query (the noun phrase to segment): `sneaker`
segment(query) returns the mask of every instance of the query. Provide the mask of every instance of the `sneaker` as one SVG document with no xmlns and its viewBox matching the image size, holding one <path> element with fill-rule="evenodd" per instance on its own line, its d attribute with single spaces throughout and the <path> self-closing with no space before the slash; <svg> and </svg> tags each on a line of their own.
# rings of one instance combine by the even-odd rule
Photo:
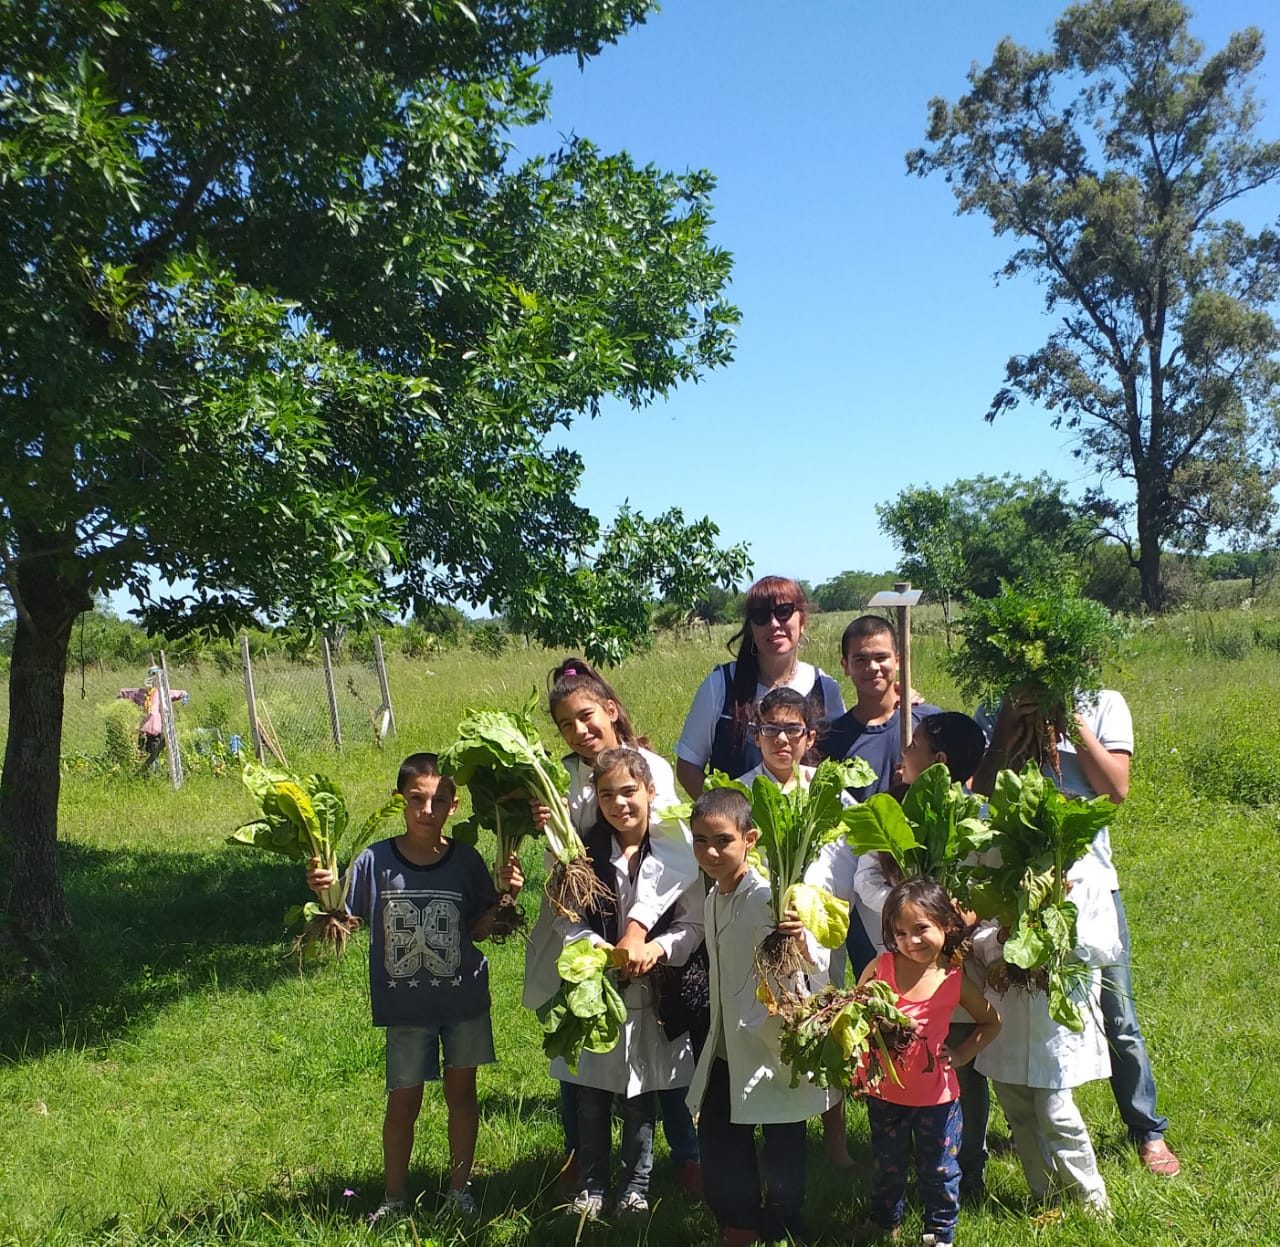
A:
<svg viewBox="0 0 1280 1247">
<path fill-rule="evenodd" d="M 921 1247 L 953 1247 L 952 1240 L 948 1239 L 938 1238 L 935 1234 L 926 1232 L 922 1236 Z"/>
<path fill-rule="evenodd" d="M 701 1199 L 703 1194 L 703 1187 L 700 1160 L 691 1160 L 679 1166 L 676 1170 L 676 1177 L 677 1183 L 684 1192 L 694 1198 Z"/>
<path fill-rule="evenodd" d="M 621 1215 L 638 1214 L 649 1214 L 650 1206 L 646 1197 L 640 1192 L 633 1189 L 622 1194 L 617 1201 L 614 1208 L 615 1214 Z"/>
<path fill-rule="evenodd" d="M 408 1208 L 405 1198 L 386 1198 L 380 1204 L 375 1211 L 369 1215 L 369 1223 L 372 1225 L 401 1219 L 408 1215 Z"/>
<path fill-rule="evenodd" d="M 478 1213 L 478 1206 L 468 1187 L 450 1190 L 445 1198 L 444 1209 L 446 1213 L 452 1213 L 460 1217 L 468 1219 L 476 1217 Z"/>
<path fill-rule="evenodd" d="M 580 1190 L 566 1206 L 567 1214 L 581 1220 L 592 1221 L 598 1221 L 602 1214 L 604 1201 L 603 1195 L 585 1190 Z"/>
<path fill-rule="evenodd" d="M 1139 1155 L 1142 1163 L 1150 1173 L 1161 1176 L 1176 1176 L 1180 1171 L 1180 1161 L 1162 1138 L 1142 1143 L 1139 1147 Z"/>
</svg>

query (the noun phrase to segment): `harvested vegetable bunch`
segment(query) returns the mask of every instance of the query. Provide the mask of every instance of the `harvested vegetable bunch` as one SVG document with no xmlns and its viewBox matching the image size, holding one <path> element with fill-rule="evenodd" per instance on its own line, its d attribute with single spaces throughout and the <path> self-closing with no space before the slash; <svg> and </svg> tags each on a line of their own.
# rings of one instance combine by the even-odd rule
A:
<svg viewBox="0 0 1280 1247">
<path fill-rule="evenodd" d="M 1104 606 L 1081 595 L 1072 584 L 1014 586 L 1002 581 L 999 594 L 990 600 L 970 599 L 960 624 L 965 643 L 948 660 L 948 669 L 965 694 L 985 705 L 997 705 L 1005 698 L 1034 700 L 1037 716 L 1034 738 L 1027 742 L 1028 752 L 1012 760 L 1018 766 L 1029 757 L 1048 764 L 1059 778 L 1058 746 L 1074 722 L 1076 704 L 1101 690 L 1101 669 L 1119 641 L 1120 628 Z"/>
<path fill-rule="evenodd" d="M 377 836 L 383 821 L 404 809 L 404 798 L 397 792 L 353 831 L 346 803 L 338 786 L 321 775 L 299 777 L 286 771 L 272 770 L 250 760 L 243 769 L 242 780 L 260 807 L 261 817 L 238 827 L 227 842 L 275 853 L 304 865 L 316 857 L 335 880 L 316 901 L 289 908 L 285 921 L 305 920 L 306 926 L 292 947 L 295 954 L 314 956 L 326 949 L 341 955 L 350 934 L 359 926 L 359 919 L 346 912 L 345 903 L 350 883 L 350 872 L 340 876 L 340 865 L 350 865 Z"/>
<path fill-rule="evenodd" d="M 856 1094 L 867 1095 L 885 1078 L 902 1085 L 892 1061 L 903 1057 L 913 1045 L 923 1042 L 912 1020 L 897 1007 L 892 987 L 883 981 L 873 980 L 859 988 L 845 990 L 829 985 L 813 996 L 791 1002 L 784 1016 L 780 1053 L 792 1070 L 791 1087 L 798 1086 L 802 1076 L 808 1076 L 816 1086 L 850 1088 Z"/>
<path fill-rule="evenodd" d="M 841 799 L 844 788 L 874 784 L 875 774 L 861 758 L 848 762 L 822 761 L 807 786 L 797 783 L 786 793 L 768 776 L 757 776 L 750 790 L 738 784 L 751 803 L 753 823 L 759 831 L 758 847 L 767 870 L 774 922 L 781 922 L 788 909 L 794 909 L 804 927 L 824 949 L 840 948 L 848 934 L 849 904 L 818 887 L 804 883 L 804 874 L 824 846 L 843 837 L 847 811 Z M 785 985 L 808 967 L 801 944 L 775 930 L 765 936 L 756 954 L 765 1004 L 775 995 L 787 994 Z"/>
<path fill-rule="evenodd" d="M 542 1026 L 544 1051 L 549 1058 L 564 1057 L 570 1070 L 576 1074 L 582 1051 L 601 1053 L 611 1051 L 619 1041 L 626 1018 L 626 1007 L 614 983 L 612 950 L 584 938 L 566 944 L 556 963 L 562 982 L 558 992 L 535 1011 Z"/>
<path fill-rule="evenodd" d="M 1095 836 L 1109 821 L 1116 807 L 1105 797 L 1067 799 L 1032 761 L 1019 774 L 1006 770 L 998 774 L 990 799 L 989 816 L 994 835 L 990 847 L 999 851 L 1000 865 L 973 867 L 969 890 L 970 904 L 980 916 L 994 919 L 1011 933 L 1003 948 L 1003 961 L 993 965 L 988 980 L 1001 992 L 1013 987 L 1047 994 L 1049 1015 L 1057 1022 L 1079 1033 L 1085 1022 L 1073 993 L 1090 971 L 1071 956 L 1077 945 L 1077 908 L 1068 898 L 1067 871 L 1088 852 Z"/>
<path fill-rule="evenodd" d="M 988 845 L 995 833 L 979 815 L 982 803 L 959 783 L 952 783 L 946 765 L 937 763 L 925 770 L 912 784 L 900 802 L 887 794 L 875 794 L 845 814 L 845 836 L 854 853 L 886 852 L 892 856 L 904 878 L 919 876 L 936 880 L 953 899 L 966 903 L 969 871 L 965 862 Z"/>
<path fill-rule="evenodd" d="M 498 841 L 495 859 L 495 876 L 526 835 L 539 835 L 528 807 L 530 797 L 551 810 L 544 834 L 557 861 L 544 887 L 548 899 L 558 912 L 576 922 L 608 893 L 594 873 L 583 843 L 572 824 L 565 801 L 571 783 L 564 766 L 543 747 L 532 716 L 537 703 L 535 695 L 520 713 L 468 709 L 458 728 L 458 740 L 440 756 L 441 770 L 469 788 L 474 809 L 471 819 L 455 828 L 455 834 L 474 837 L 480 827 L 492 828 Z M 519 917 L 505 919 L 508 935 L 520 922 Z M 516 907 L 510 898 L 503 908 L 509 915 Z"/>
</svg>

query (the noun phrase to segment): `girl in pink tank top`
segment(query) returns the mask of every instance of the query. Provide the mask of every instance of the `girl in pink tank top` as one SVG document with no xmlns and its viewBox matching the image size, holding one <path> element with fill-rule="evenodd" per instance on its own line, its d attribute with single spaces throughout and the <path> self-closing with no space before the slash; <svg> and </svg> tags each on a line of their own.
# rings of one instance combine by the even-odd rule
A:
<svg viewBox="0 0 1280 1247">
<path fill-rule="evenodd" d="M 902 1221 L 910 1157 L 914 1153 L 924 1214 L 924 1244 L 951 1245 L 957 1219 L 960 1172 L 957 1160 L 962 1128 L 956 1067 L 968 1063 L 1000 1030 L 1000 1017 L 978 988 L 965 978 L 955 956 L 967 942 L 968 931 L 946 891 L 933 880 L 912 877 L 891 890 L 883 908 L 883 940 L 889 950 L 864 970 L 860 984 L 879 977 L 893 987 L 899 1008 L 914 1019 L 925 1043 L 913 1045 L 894 1065 L 900 1085 L 885 1077 L 867 1100 L 874 1166 L 870 1210 L 876 1229 L 891 1234 Z M 946 1042 L 952 1012 L 960 1003 L 977 1023 L 965 1042 L 953 1051 Z"/>
</svg>

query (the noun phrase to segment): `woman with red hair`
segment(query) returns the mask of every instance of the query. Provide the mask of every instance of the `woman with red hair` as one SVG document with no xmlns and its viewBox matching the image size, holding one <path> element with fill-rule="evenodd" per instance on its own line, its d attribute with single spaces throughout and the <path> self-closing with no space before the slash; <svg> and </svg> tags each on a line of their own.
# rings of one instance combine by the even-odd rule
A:
<svg viewBox="0 0 1280 1247">
<path fill-rule="evenodd" d="M 760 764 L 761 756 L 750 735 L 758 700 L 773 688 L 790 687 L 810 699 L 817 721 L 826 722 L 842 715 L 845 707 L 836 681 L 812 665 L 798 659 L 808 605 L 804 591 L 793 579 L 768 575 L 751 586 L 746 595 L 743 626 L 727 643 L 731 654 L 737 644 L 736 660 L 717 666 L 699 686 L 676 748 L 676 775 L 683 788 L 694 798 L 701 794 L 708 766 L 736 778 Z"/>
</svg>

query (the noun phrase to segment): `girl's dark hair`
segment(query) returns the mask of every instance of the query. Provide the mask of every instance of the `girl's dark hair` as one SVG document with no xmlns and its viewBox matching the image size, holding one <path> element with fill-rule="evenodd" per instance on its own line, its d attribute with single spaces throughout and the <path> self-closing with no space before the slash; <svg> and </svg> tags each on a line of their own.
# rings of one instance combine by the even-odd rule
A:
<svg viewBox="0 0 1280 1247">
<path fill-rule="evenodd" d="M 754 826 L 750 804 L 744 795 L 734 788 L 707 788 L 693 803 L 690 824 L 701 818 L 710 817 L 723 819 L 745 835 Z"/>
<path fill-rule="evenodd" d="M 757 608 L 772 607 L 785 602 L 794 603 L 804 622 L 810 607 L 802 586 L 792 579 L 778 576 L 765 576 L 753 584 L 745 594 L 742 626 L 726 643 L 731 653 L 737 644 L 736 663 L 732 684 L 733 703 L 732 710 L 734 743 L 739 746 L 746 740 L 746 733 L 750 724 L 756 689 L 759 682 L 759 664 L 750 629 L 749 613 Z"/>
<path fill-rule="evenodd" d="M 973 718 L 960 712 L 942 712 L 922 718 L 915 731 L 924 731 L 930 743 L 932 751 L 945 753 L 948 771 L 953 782 L 966 783 L 978 768 L 986 748 L 986 742 L 982 730 Z"/>
<path fill-rule="evenodd" d="M 915 876 L 898 883 L 887 896 L 882 912 L 882 939 L 886 948 L 892 951 L 897 947 L 893 934 L 893 925 L 899 914 L 908 905 L 915 905 L 944 932 L 943 956 L 954 958 L 966 956 L 972 941 L 973 929 L 966 925 L 947 892 L 937 881 L 919 876 Z"/>
<path fill-rule="evenodd" d="M 548 710 L 554 720 L 557 706 L 575 692 L 586 691 L 599 705 L 612 700 L 618 712 L 614 727 L 621 745 L 649 748 L 649 739 L 637 735 L 632 727 L 626 707 L 605 679 L 585 659 L 569 656 L 552 671 L 548 678 Z"/>
<path fill-rule="evenodd" d="M 593 783 L 608 772 L 619 769 L 625 770 L 636 781 L 651 786 L 654 782 L 652 772 L 648 762 L 635 747 L 624 746 L 602 751 L 597 757 L 593 766 Z"/>
<path fill-rule="evenodd" d="M 780 687 L 771 690 L 760 701 L 757 712 L 757 719 L 763 723 L 766 715 L 782 710 L 789 710 L 794 712 L 809 730 L 814 730 L 817 726 L 814 709 L 808 697 L 788 687 Z"/>
<path fill-rule="evenodd" d="M 441 777 L 438 789 L 448 792 L 451 796 L 456 795 L 456 782 L 452 776 L 441 776 L 437 754 L 429 752 L 418 752 L 410 755 L 401 763 L 396 780 L 396 792 L 403 794 L 412 782 L 421 777 Z"/>
</svg>

